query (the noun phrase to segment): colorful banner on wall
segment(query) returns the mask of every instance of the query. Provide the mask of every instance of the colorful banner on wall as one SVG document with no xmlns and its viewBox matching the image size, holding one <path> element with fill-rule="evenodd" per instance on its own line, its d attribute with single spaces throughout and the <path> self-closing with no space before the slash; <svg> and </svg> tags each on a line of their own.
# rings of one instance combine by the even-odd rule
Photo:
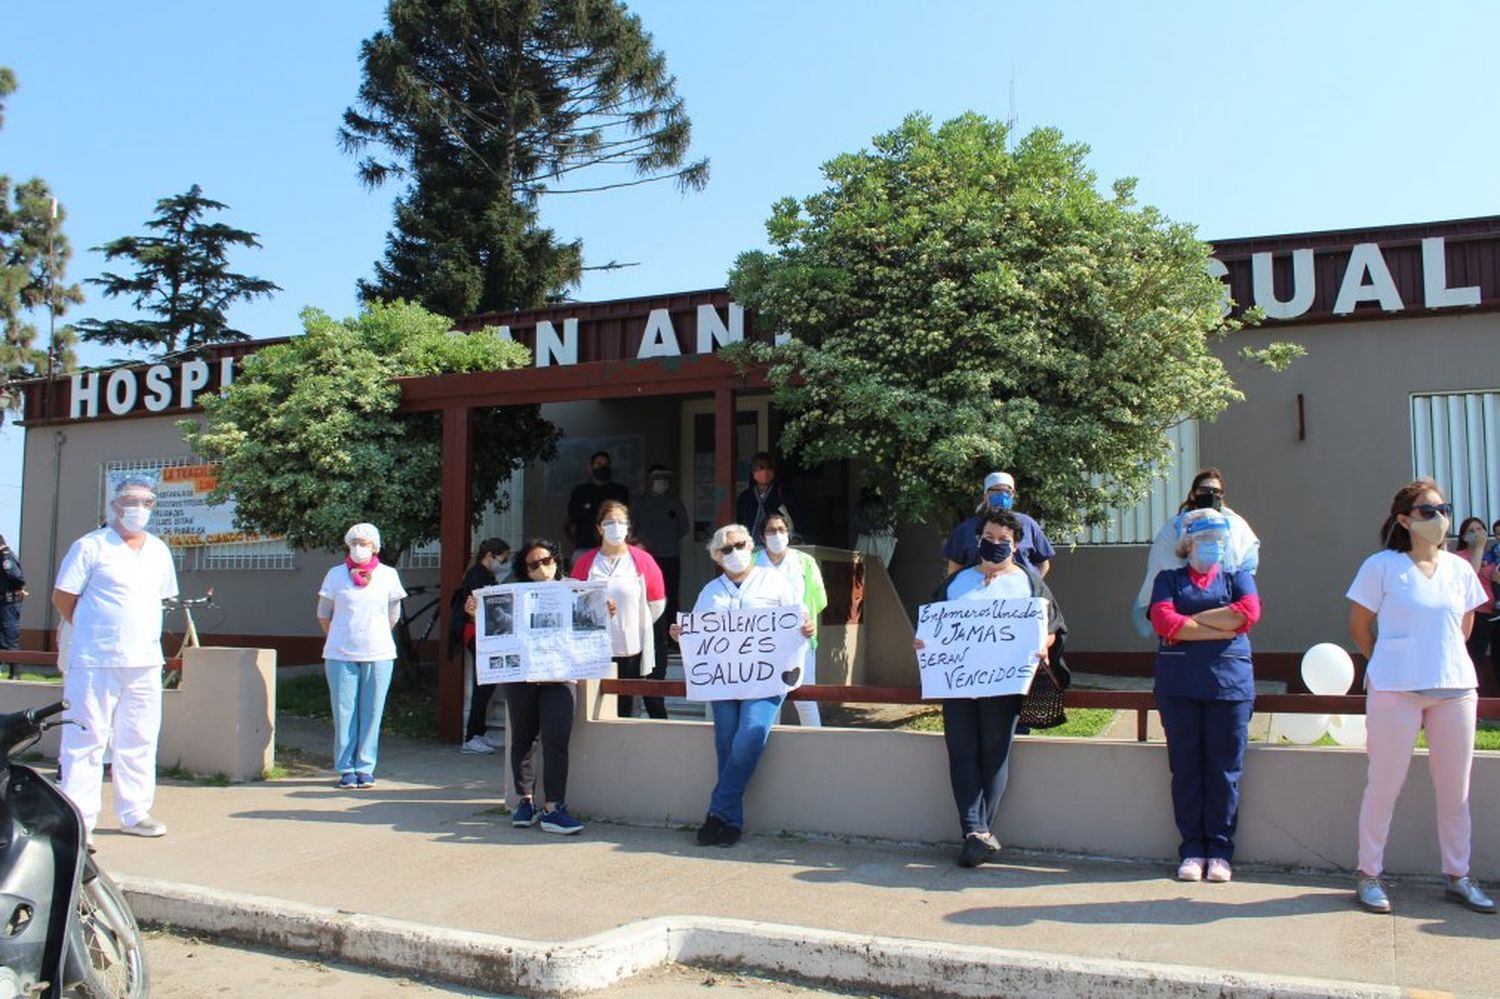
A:
<svg viewBox="0 0 1500 999">
<path fill-rule="evenodd" d="M 156 494 L 156 503 L 148 529 L 172 547 L 188 547 L 269 541 L 275 537 L 239 529 L 234 524 L 235 504 L 232 498 L 222 504 L 210 505 L 207 497 L 217 484 L 217 464 L 204 463 L 107 470 L 106 476 L 106 507 L 121 482 L 132 479 L 144 480 L 152 484 Z"/>
</svg>

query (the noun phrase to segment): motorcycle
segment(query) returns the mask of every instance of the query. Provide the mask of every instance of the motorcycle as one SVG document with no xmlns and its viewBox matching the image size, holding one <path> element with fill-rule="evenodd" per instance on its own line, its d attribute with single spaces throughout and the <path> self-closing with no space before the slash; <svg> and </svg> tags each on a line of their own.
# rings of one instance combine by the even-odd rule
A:
<svg viewBox="0 0 1500 999">
<path fill-rule="evenodd" d="M 69 721 L 52 719 L 68 709 L 65 701 L 0 716 L 0 999 L 50 999 L 75 995 L 84 999 L 132 999 L 148 995 L 148 972 L 141 932 L 121 890 L 96 864 L 88 847 L 82 815 L 47 777 L 14 760 L 49 729 Z"/>
</svg>

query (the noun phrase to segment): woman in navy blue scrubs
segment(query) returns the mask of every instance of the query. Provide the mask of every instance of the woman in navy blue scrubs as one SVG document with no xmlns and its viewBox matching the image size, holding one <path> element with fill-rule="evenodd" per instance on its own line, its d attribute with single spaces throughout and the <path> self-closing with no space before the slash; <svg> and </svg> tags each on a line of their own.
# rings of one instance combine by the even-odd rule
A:
<svg viewBox="0 0 1500 999">
<path fill-rule="evenodd" d="M 1261 615 L 1253 576 L 1245 570 L 1225 571 L 1222 565 L 1231 525 L 1221 512 L 1203 508 L 1184 515 L 1180 527 L 1177 553 L 1189 564 L 1160 572 L 1155 578 L 1149 616 L 1160 640 L 1155 669 L 1155 696 L 1167 738 L 1174 815 L 1180 835 L 1178 879 L 1186 881 L 1230 882 L 1241 773 L 1254 697 L 1254 684 L 1248 631 Z"/>
</svg>

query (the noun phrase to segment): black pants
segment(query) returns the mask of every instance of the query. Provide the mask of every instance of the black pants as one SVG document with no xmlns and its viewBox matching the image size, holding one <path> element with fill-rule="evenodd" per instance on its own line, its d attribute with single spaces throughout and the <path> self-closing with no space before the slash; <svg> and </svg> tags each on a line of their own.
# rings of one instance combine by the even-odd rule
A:
<svg viewBox="0 0 1500 999">
<path fill-rule="evenodd" d="M 1472 630 L 1466 642 L 1466 648 L 1476 670 L 1476 674 L 1482 677 L 1483 660 L 1487 651 L 1489 651 L 1497 683 L 1500 683 L 1500 623 L 1492 622 L 1488 619 L 1494 615 L 1494 611 L 1475 611 Z"/>
<path fill-rule="evenodd" d="M 963 834 L 991 832 L 1007 784 L 1009 754 L 1023 699 L 1021 694 L 973 699 L 954 698 L 943 700 L 944 737 L 949 759 L 950 779 Z"/>
<path fill-rule="evenodd" d="M 654 624 L 655 663 L 651 678 L 665 679 L 668 660 L 670 636 L 667 631 L 674 622 L 679 607 L 678 594 L 678 584 L 680 577 L 680 558 L 658 558 L 656 560 L 662 572 L 666 592 L 664 611 Z"/>
<path fill-rule="evenodd" d="M 504 683 L 508 722 L 509 755 L 513 781 L 518 795 L 532 798 L 535 779 L 535 744 L 540 736 L 543 763 L 544 802 L 565 803 L 569 763 L 569 744 L 574 718 L 575 705 L 572 687 L 566 683 Z"/>
<path fill-rule="evenodd" d="M 621 656 L 613 658 L 617 668 L 617 676 L 622 679 L 641 679 L 642 653 L 631 656 Z M 654 719 L 667 719 L 667 714 L 664 699 L 660 697 L 642 697 L 648 717 Z M 634 698 L 629 695 L 618 695 L 618 713 L 621 718 L 633 718 Z M 654 668 L 650 678 L 657 679 L 665 677 L 665 668 L 661 668 L 660 676 Z"/>
<path fill-rule="evenodd" d="M 0 603 L 0 650 L 13 649 L 20 650 L 20 637 L 19 620 L 21 603 Z M 11 679 L 17 678 L 17 665 L 11 662 L 8 666 L 8 674 Z M 0 662 L 4 662 L 4 658 L 0 655 Z"/>
<path fill-rule="evenodd" d="M 470 674 L 473 679 L 469 710 L 464 737 L 466 741 L 476 736 L 484 735 L 487 730 L 486 720 L 491 699 L 498 684 L 480 684 L 477 679 L 477 661 L 472 645 L 469 651 Z"/>
</svg>

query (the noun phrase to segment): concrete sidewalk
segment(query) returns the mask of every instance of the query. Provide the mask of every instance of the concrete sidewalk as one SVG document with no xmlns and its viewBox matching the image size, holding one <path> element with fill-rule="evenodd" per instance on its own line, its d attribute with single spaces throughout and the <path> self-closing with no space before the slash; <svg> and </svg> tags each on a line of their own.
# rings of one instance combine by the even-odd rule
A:
<svg viewBox="0 0 1500 999">
<path fill-rule="evenodd" d="M 454 747 L 385 738 L 376 790 L 341 791 L 322 773 L 227 787 L 166 782 L 154 813 L 171 828 L 165 840 L 138 840 L 115 833 L 109 805 L 96 837 L 104 868 L 121 876 L 156 879 L 447 928 L 539 941 L 569 942 L 656 916 L 720 917 L 916 941 L 1110 961 L 1151 962 L 1286 978 L 1327 979 L 1471 995 L 1500 995 L 1500 917 L 1475 914 L 1443 900 L 1437 879 L 1404 879 L 1392 884 L 1395 917 L 1371 916 L 1355 908 L 1348 879 L 1267 869 L 1239 869 L 1233 885 L 1179 884 L 1168 867 L 1046 855 L 1005 855 L 1001 863 L 970 871 L 954 866 L 952 849 L 755 835 L 753 814 L 748 837 L 735 849 L 699 848 L 688 831 L 590 821 L 582 836 L 567 838 L 512 827 L 500 806 L 501 757 L 460 755 Z M 326 763 L 329 737 L 326 725 L 282 718 L 277 740 Z"/>
</svg>

